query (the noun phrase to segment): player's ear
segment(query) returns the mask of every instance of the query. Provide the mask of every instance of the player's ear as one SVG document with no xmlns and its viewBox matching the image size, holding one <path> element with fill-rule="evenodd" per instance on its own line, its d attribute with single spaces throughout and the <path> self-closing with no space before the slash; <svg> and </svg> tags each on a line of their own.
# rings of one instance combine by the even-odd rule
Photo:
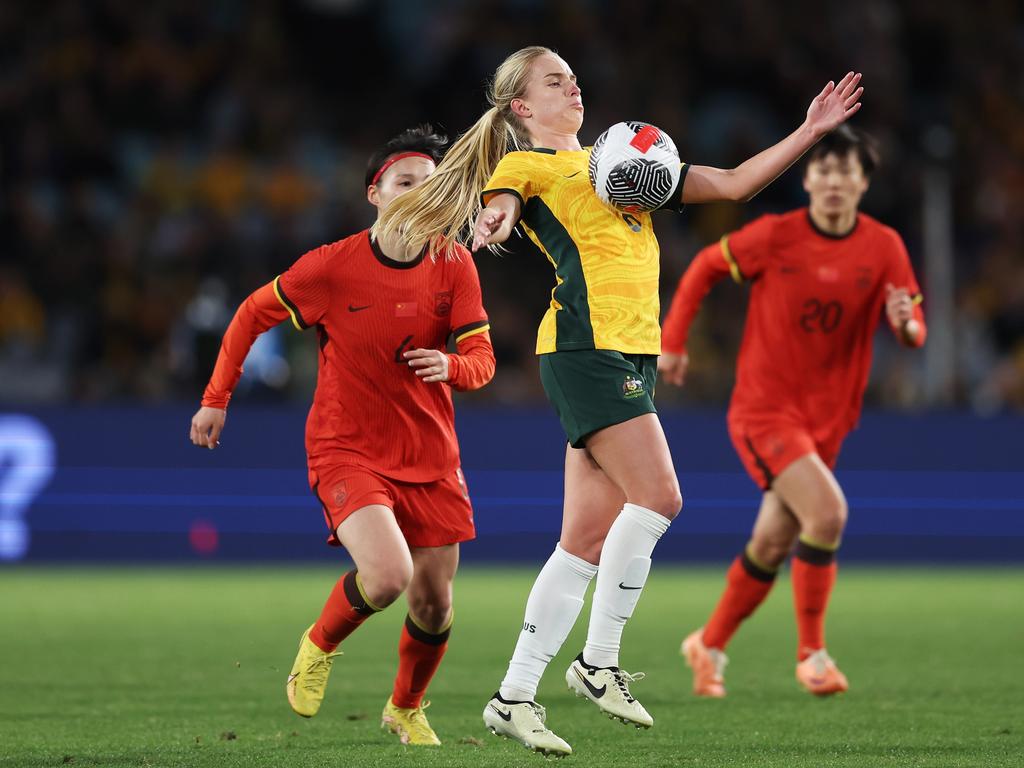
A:
<svg viewBox="0 0 1024 768">
<path fill-rule="evenodd" d="M 510 103 L 510 108 L 513 114 L 520 118 L 527 118 L 532 116 L 531 110 L 521 98 L 514 98 Z"/>
<path fill-rule="evenodd" d="M 377 186 L 378 185 L 372 184 L 367 188 L 367 199 L 370 204 L 378 208 L 380 207 L 380 198 Z"/>
</svg>

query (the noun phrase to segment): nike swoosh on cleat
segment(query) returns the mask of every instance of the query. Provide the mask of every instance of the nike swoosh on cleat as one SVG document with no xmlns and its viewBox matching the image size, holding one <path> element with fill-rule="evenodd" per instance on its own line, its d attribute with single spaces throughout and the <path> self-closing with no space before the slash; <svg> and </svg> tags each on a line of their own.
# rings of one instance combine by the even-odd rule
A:
<svg viewBox="0 0 1024 768">
<path fill-rule="evenodd" d="M 643 585 L 639 586 L 627 586 L 621 581 L 618 585 L 620 589 L 627 590 L 638 590 L 643 588 Z"/>
<path fill-rule="evenodd" d="M 600 689 L 592 685 L 580 671 L 576 668 L 575 673 L 577 676 L 595 698 L 601 698 L 606 693 L 607 685 L 603 685 Z"/>
<path fill-rule="evenodd" d="M 501 710 L 493 705 L 489 705 L 491 709 L 495 712 L 506 722 L 510 722 L 512 718 L 511 712 L 506 713 Z"/>
<path fill-rule="evenodd" d="M 296 674 L 290 674 L 288 677 L 286 683 L 290 683 L 298 677 L 298 676 L 297 672 Z"/>
<path fill-rule="evenodd" d="M 348 307 L 348 311 L 353 312 L 358 312 L 369 308 L 373 305 L 355 306 L 350 304 Z"/>
</svg>

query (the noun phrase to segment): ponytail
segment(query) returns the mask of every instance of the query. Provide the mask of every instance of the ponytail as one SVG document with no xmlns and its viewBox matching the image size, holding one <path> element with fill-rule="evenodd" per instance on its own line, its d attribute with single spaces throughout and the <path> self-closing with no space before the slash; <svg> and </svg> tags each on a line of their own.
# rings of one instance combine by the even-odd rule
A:
<svg viewBox="0 0 1024 768">
<path fill-rule="evenodd" d="M 516 51 L 504 61 L 497 71 L 489 93 L 490 109 L 452 145 L 432 175 L 420 186 L 395 198 L 381 214 L 371 230 L 371 236 L 378 241 L 398 235 L 408 250 L 417 250 L 430 243 L 431 257 L 453 258 L 455 243 L 468 242 L 475 221 L 481 210 L 480 195 L 504 155 L 511 151 L 530 149 L 532 145 L 528 132 L 511 110 L 511 100 L 524 96 L 532 60 L 551 50 L 540 46 L 533 46 Z"/>
<path fill-rule="evenodd" d="M 465 242 L 478 215 L 482 209 L 479 195 L 503 156 L 509 151 L 529 148 L 529 141 L 524 132 L 513 127 L 497 107 L 490 107 L 478 121 L 457 140 L 428 179 L 418 187 L 397 197 L 381 214 L 371 231 L 371 235 L 378 240 L 397 234 L 410 250 L 417 250 L 430 241 L 432 256 L 451 257 L 455 242 Z"/>
</svg>

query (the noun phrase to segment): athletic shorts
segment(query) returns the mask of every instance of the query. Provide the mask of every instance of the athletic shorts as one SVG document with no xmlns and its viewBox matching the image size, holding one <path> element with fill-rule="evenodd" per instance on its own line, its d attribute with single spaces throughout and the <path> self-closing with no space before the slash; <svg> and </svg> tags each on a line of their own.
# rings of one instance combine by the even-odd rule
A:
<svg viewBox="0 0 1024 768">
<path fill-rule="evenodd" d="M 539 359 L 541 381 L 548 398 L 555 408 L 569 443 L 575 448 L 584 447 L 586 437 L 603 428 L 624 422 L 641 415 L 656 412 L 653 400 L 655 390 L 657 367 L 657 355 L 625 354 L 609 350 L 576 350 L 542 354 Z"/>
<path fill-rule="evenodd" d="M 792 463 L 803 456 L 816 453 L 830 469 L 834 469 L 845 434 L 833 436 L 824 441 L 816 441 L 805 427 L 783 420 L 728 420 L 729 433 L 734 446 L 747 472 L 757 485 L 764 490 L 769 490 L 777 476 Z"/>
<path fill-rule="evenodd" d="M 388 478 L 361 467 L 350 465 L 333 465 L 309 470 L 310 486 L 322 505 L 326 523 L 330 531 L 327 542 L 333 546 L 340 546 L 336 533 L 338 525 L 359 508 L 378 503 L 391 509 L 409 547 L 437 547 L 472 540 L 475 536 L 473 513 L 467 486 L 461 469 L 457 468 L 444 478 L 429 483 L 406 483 Z"/>
</svg>

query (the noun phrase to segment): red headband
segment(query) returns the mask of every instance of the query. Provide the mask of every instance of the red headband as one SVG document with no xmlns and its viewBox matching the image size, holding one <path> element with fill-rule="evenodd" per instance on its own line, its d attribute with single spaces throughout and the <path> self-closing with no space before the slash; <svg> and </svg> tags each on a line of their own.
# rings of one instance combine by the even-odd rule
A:
<svg viewBox="0 0 1024 768">
<path fill-rule="evenodd" d="M 410 157 L 421 157 L 434 162 L 434 158 L 426 153 L 411 151 L 396 154 L 388 158 L 372 178 L 371 185 L 376 185 L 380 178 L 389 167 L 398 161 Z"/>
</svg>

